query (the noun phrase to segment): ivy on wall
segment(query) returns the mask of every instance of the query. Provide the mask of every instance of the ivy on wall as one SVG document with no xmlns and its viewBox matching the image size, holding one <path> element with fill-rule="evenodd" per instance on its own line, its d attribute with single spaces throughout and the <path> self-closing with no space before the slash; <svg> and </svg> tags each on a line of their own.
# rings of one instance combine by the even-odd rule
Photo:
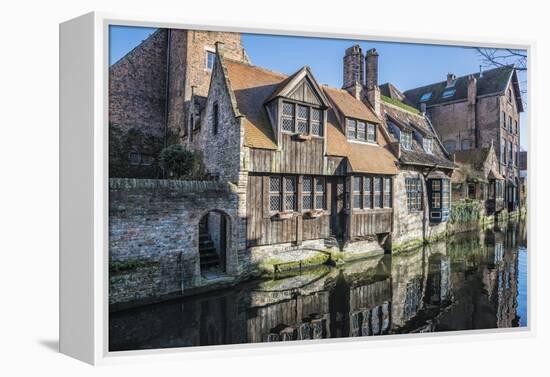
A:
<svg viewBox="0 0 550 377">
<path fill-rule="evenodd" d="M 477 200 L 467 199 L 466 199 L 453 203 L 450 214 L 450 223 L 462 223 L 476 221 L 480 220 L 480 202 Z"/>
<path fill-rule="evenodd" d="M 162 171 L 159 164 L 158 158 L 163 146 L 163 142 L 162 138 L 144 134 L 143 132 L 137 129 L 122 130 L 117 124 L 109 123 L 109 178 L 162 178 Z M 131 157 L 133 153 L 135 157 L 133 161 Z"/>
</svg>

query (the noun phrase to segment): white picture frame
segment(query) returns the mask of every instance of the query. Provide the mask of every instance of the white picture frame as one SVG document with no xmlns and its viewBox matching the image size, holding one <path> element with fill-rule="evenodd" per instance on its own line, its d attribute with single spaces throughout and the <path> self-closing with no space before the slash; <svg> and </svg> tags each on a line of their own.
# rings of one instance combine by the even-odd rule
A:
<svg viewBox="0 0 550 377">
<path fill-rule="evenodd" d="M 383 337 L 332 339 L 288 344 L 252 344 L 114 352 L 108 352 L 108 103 L 108 67 L 109 25 L 116 25 L 249 32 L 266 34 L 310 36 L 364 40 L 525 49 L 530 57 L 535 53 L 535 42 L 527 40 L 488 40 L 483 38 L 439 37 L 426 36 L 418 33 L 391 33 L 371 30 L 343 29 L 319 30 L 321 28 L 292 27 L 277 25 L 244 25 L 228 22 L 209 24 L 199 20 L 158 17 L 149 17 L 93 12 L 60 24 L 60 352 L 91 364 L 103 364 L 134 361 L 148 358 L 165 359 L 224 357 L 249 354 L 292 353 L 298 346 L 301 350 L 314 351 L 329 347 L 344 349 L 361 346 L 365 348 L 397 345 L 402 342 L 423 344 L 437 342 L 478 340 L 483 338 L 500 339 L 534 336 L 536 323 L 532 302 L 532 283 L 536 278 L 533 266 L 536 257 L 531 246 L 528 261 L 528 328 L 475 330 L 453 334 L 449 333 L 393 335 Z M 533 102 L 528 98 L 527 133 L 528 145 L 533 146 L 534 130 L 532 126 Z M 531 173 L 528 178 L 530 203 L 537 201 Z M 529 58 L 528 84 L 531 97 L 534 72 Z M 535 208 L 528 207 L 529 234 L 531 234 Z"/>
</svg>

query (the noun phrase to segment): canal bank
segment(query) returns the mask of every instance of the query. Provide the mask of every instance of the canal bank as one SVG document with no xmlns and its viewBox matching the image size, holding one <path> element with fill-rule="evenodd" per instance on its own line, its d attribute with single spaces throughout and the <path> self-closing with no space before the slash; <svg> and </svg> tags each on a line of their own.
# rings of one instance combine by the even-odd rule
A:
<svg viewBox="0 0 550 377">
<path fill-rule="evenodd" d="M 490 229 L 453 235 L 447 239 L 394 255 L 381 255 L 336 266 L 323 265 L 296 271 L 284 272 L 273 278 L 247 281 L 230 288 L 116 312 L 110 314 L 110 351 L 122 350 L 316 339 L 425 332 L 450 331 L 526 326 L 527 304 L 526 290 L 527 272 L 525 265 L 527 250 L 527 234 L 525 221 L 509 221 Z"/>
</svg>

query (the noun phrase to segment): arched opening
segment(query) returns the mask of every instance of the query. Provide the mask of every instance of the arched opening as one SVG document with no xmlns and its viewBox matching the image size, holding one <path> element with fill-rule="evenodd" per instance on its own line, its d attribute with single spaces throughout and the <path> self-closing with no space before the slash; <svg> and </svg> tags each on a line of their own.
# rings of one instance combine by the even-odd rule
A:
<svg viewBox="0 0 550 377">
<path fill-rule="evenodd" d="M 206 275 L 210 273 L 214 274 L 226 271 L 227 252 L 229 243 L 229 239 L 230 219 L 228 215 L 221 211 L 217 210 L 211 210 L 202 216 L 199 222 L 199 253 L 201 274 Z"/>
</svg>

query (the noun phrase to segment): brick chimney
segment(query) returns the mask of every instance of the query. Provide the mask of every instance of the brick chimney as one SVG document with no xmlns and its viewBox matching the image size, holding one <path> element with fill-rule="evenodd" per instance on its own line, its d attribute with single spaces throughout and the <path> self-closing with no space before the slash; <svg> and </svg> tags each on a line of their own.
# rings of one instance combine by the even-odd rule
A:
<svg viewBox="0 0 550 377">
<path fill-rule="evenodd" d="M 356 98 L 361 100 L 361 94 L 363 90 L 364 76 L 364 57 L 360 45 L 355 45 L 345 50 L 343 61 L 343 88 Z"/>
<path fill-rule="evenodd" d="M 448 73 L 447 76 L 446 88 L 447 87 L 449 87 L 453 85 L 455 80 L 456 80 L 456 75 L 452 73 Z"/>
<path fill-rule="evenodd" d="M 367 98 L 369 102 L 374 109 L 376 114 L 380 117 L 380 91 L 378 85 L 378 52 L 374 48 L 367 51 L 366 58 L 366 84 Z"/>
</svg>

